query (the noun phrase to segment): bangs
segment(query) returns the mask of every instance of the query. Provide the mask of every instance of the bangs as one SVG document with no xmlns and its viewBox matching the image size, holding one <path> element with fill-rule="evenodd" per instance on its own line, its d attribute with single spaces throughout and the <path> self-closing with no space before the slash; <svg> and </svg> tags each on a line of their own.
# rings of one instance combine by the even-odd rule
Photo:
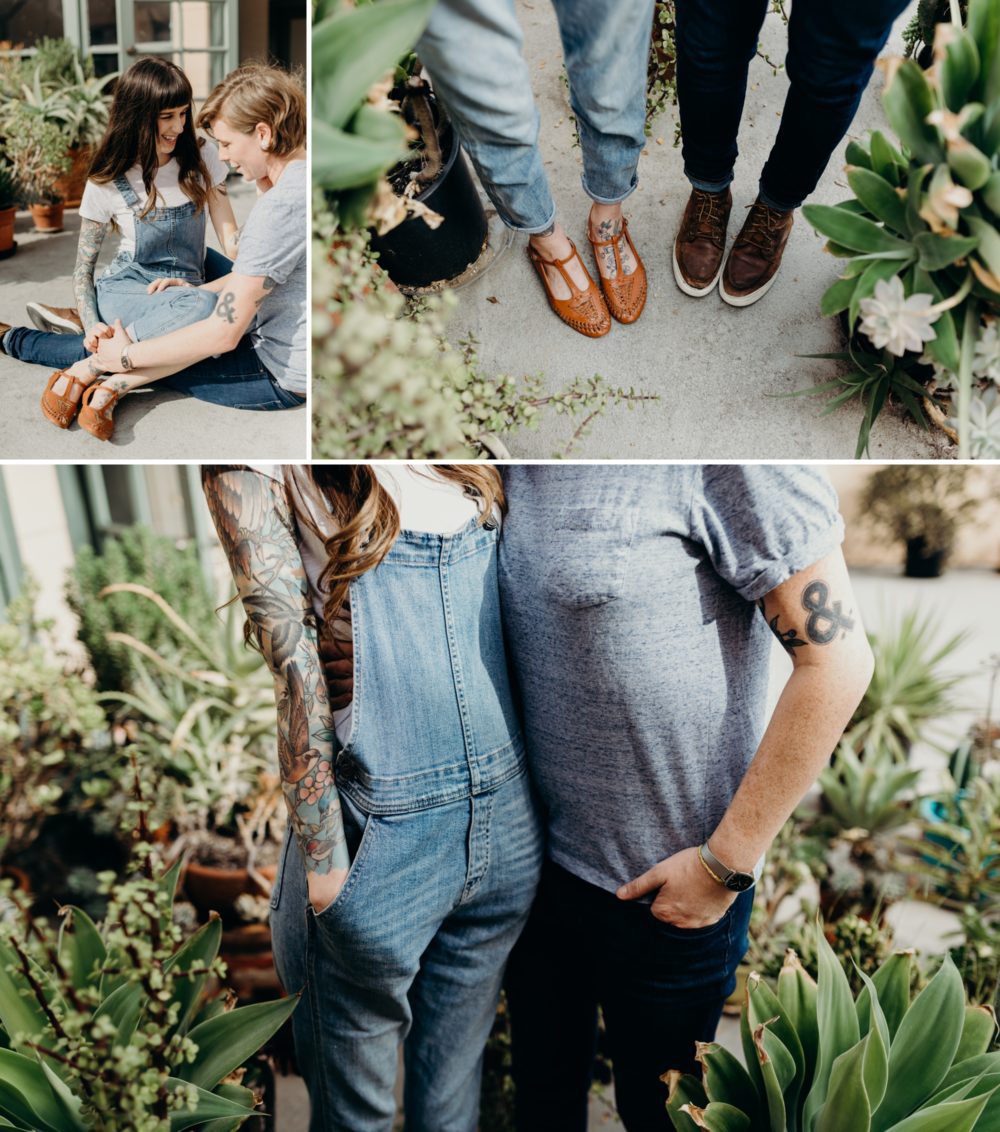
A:
<svg viewBox="0 0 1000 1132">
<path fill-rule="evenodd" d="M 154 113 L 159 114 L 165 111 L 190 106 L 193 100 L 192 86 L 183 71 L 169 60 L 151 57 L 139 60 L 124 73 L 120 82 L 126 82 Z"/>
</svg>

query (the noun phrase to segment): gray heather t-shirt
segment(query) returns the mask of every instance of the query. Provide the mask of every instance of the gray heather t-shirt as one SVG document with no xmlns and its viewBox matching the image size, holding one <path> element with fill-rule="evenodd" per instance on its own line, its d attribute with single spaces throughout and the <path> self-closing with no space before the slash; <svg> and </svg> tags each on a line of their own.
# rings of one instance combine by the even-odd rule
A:
<svg viewBox="0 0 1000 1132">
<path fill-rule="evenodd" d="M 529 764 L 548 814 L 549 854 L 555 862 L 590 883 L 611 891 L 673 853 L 702 843 L 715 829 L 746 772 L 763 730 L 772 635 L 754 602 L 791 576 L 838 548 L 844 534 L 835 492 L 823 473 L 810 467 L 665 465 L 520 466 L 503 469 L 509 507 L 500 544 L 500 581 L 505 633 L 522 700 Z"/>
<path fill-rule="evenodd" d="M 256 201 L 242 231 L 234 272 L 251 276 L 269 276 L 277 284 L 261 304 L 251 333 L 253 345 L 264 365 L 283 388 L 304 397 L 307 389 L 307 245 L 308 185 L 305 161 L 294 161 L 287 166 L 275 185 Z"/>
</svg>

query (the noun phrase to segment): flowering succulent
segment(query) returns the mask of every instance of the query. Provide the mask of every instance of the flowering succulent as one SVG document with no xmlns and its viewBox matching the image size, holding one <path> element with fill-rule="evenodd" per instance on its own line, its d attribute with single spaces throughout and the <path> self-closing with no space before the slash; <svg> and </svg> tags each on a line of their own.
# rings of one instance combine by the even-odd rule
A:
<svg viewBox="0 0 1000 1132">
<path fill-rule="evenodd" d="M 1000 373 L 995 326 L 1000 301 L 1000 0 L 969 0 L 967 28 L 948 23 L 936 26 L 933 66 L 926 75 L 913 59 L 886 61 L 887 82 L 883 100 L 886 115 L 901 144 L 896 145 L 880 130 L 847 146 L 847 178 L 854 197 L 835 206 L 808 204 L 803 214 L 828 240 L 827 251 L 847 261 L 840 278 L 825 293 L 820 308 L 826 316 L 846 312 L 850 326 L 868 334 L 881 357 L 885 380 L 860 387 L 854 373 L 842 380 L 866 399 L 870 415 L 877 413 L 889 392 L 909 391 L 911 399 L 901 398 L 916 418 L 925 388 L 902 381 L 894 385 L 890 374 L 913 367 L 900 359 L 905 350 L 919 351 L 925 342 L 927 356 L 943 370 L 955 375 L 959 456 L 972 455 L 972 406 L 974 381 Z M 910 314 L 928 307 L 935 312 L 933 331 Z"/>
<path fill-rule="evenodd" d="M 973 396 L 970 407 L 970 456 L 981 459 L 1000 459 L 1000 391 L 995 385 L 982 393 Z"/>
<path fill-rule="evenodd" d="M 928 293 L 916 293 L 906 297 L 901 279 L 894 275 L 888 280 L 880 280 L 875 284 L 874 296 L 860 301 L 861 329 L 878 349 L 885 348 L 900 358 L 906 351 L 920 351 L 924 343 L 933 341 L 936 337 L 933 323 L 940 313 L 933 309 L 933 297 Z"/>
</svg>

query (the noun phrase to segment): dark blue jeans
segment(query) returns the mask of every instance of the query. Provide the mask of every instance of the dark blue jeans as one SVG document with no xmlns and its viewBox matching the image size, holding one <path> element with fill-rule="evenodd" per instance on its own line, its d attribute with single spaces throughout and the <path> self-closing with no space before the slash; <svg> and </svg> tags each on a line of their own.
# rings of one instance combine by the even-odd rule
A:
<svg viewBox="0 0 1000 1132">
<path fill-rule="evenodd" d="M 233 351 L 215 358 L 207 358 L 156 383 L 204 401 L 236 408 L 261 411 L 293 408 L 304 404 L 304 399 L 280 386 L 259 359 L 248 335 L 244 336 Z M 83 336 L 46 333 L 32 328 L 15 327 L 4 337 L 4 352 L 16 359 L 57 369 L 64 369 L 89 355 L 83 345 Z M 233 262 L 213 249 L 207 249 L 205 265 L 206 282 L 229 273 Z"/>
<path fill-rule="evenodd" d="M 304 399 L 280 386 L 260 360 L 246 334 L 232 351 L 200 361 L 155 383 L 197 399 L 233 408 L 262 411 L 292 408 L 305 404 Z M 5 353 L 14 358 L 54 369 L 64 369 L 89 355 L 83 345 L 83 336 L 48 333 L 18 326 L 7 333 L 4 342 Z"/>
<path fill-rule="evenodd" d="M 851 125 L 877 56 L 908 0 L 794 0 L 789 20 L 786 68 L 790 84 L 777 137 L 761 176 L 760 193 L 764 202 L 780 210 L 798 207 L 814 190 L 832 154 Z M 738 151 L 737 138 L 745 97 L 749 65 L 754 55 L 769 0 L 676 0 L 677 90 L 682 129 L 685 172 L 696 187 L 718 191 L 730 184 Z"/>
<path fill-rule="evenodd" d="M 615 1094 L 619 1115 L 628 1132 L 664 1132 L 671 1127 L 665 1112 L 667 1088 L 658 1078 L 670 1068 L 696 1074 L 695 1041 L 713 1040 L 724 1000 L 735 987 L 734 971 L 745 952 L 753 891 L 740 895 L 720 922 L 704 929 L 682 930 L 655 919 L 648 905 L 626 902 L 547 861 L 528 923 L 509 960 L 506 982 L 512 1027 L 516 1126 L 519 1132 L 586 1132 L 588 1097 L 597 1038 L 597 1011 L 601 1009 L 614 1072 Z"/>
</svg>

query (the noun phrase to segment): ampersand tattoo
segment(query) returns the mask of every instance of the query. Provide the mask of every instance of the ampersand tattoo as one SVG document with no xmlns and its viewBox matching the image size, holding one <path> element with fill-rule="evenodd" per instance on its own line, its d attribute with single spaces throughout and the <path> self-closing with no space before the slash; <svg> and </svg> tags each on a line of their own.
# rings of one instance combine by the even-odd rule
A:
<svg viewBox="0 0 1000 1132">
<path fill-rule="evenodd" d="M 814 580 L 805 587 L 801 599 L 803 608 L 810 612 L 806 624 L 806 633 L 811 641 L 818 644 L 826 644 L 832 642 L 840 632 L 846 633 L 854 628 L 854 620 L 843 613 L 841 601 L 835 601 L 829 606 L 829 586 L 821 580 Z"/>
<path fill-rule="evenodd" d="M 235 321 L 235 311 L 234 304 L 235 296 L 233 292 L 228 292 L 221 297 L 217 305 L 216 313 L 220 318 L 224 318 L 232 325 Z"/>
</svg>

